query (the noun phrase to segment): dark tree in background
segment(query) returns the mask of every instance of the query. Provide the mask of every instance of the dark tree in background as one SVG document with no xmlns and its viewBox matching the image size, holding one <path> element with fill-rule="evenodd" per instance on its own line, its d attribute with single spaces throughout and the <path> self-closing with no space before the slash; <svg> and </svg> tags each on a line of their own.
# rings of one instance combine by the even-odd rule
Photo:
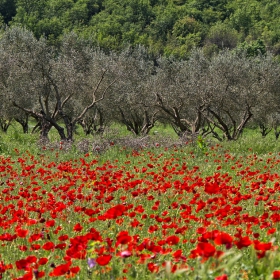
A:
<svg viewBox="0 0 280 280">
<path fill-rule="evenodd" d="M 8 24 L 16 14 L 16 0 L 0 0 L 0 13 L 2 17 L 2 19 L 5 24 Z"/>
</svg>

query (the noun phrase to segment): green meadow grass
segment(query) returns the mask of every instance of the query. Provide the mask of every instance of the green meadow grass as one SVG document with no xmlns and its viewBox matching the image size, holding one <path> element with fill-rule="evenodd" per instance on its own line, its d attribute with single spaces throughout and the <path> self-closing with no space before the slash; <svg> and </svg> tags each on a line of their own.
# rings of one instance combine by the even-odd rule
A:
<svg viewBox="0 0 280 280">
<path fill-rule="evenodd" d="M 204 140 L 207 146 L 211 146 L 219 143 L 223 148 L 223 150 L 227 150 L 235 154 L 245 155 L 251 153 L 262 155 L 280 152 L 280 140 L 276 140 L 274 135 L 272 132 L 263 139 L 258 129 L 245 129 L 241 137 L 235 141 L 226 141 L 220 142 L 211 136 L 207 136 Z M 29 149 L 30 152 L 40 152 L 39 137 L 38 133 L 31 134 L 31 133 L 26 134 L 22 133 L 21 127 L 16 123 L 12 123 L 11 127 L 9 127 L 8 132 L 0 134 L 0 152 L 3 154 L 11 154 L 16 147 L 22 151 Z M 150 135 L 156 143 L 157 138 L 165 138 L 173 139 L 175 143 L 178 138 L 171 126 L 158 124 L 151 130 Z M 127 131 L 124 126 L 121 126 L 113 123 L 103 137 L 106 140 L 114 141 L 118 138 L 125 137 L 133 137 L 131 132 Z M 101 136 L 93 135 L 85 136 L 80 126 L 78 126 L 74 138 L 73 146 L 75 147 L 79 142 L 85 139 L 92 141 Z M 203 151 L 195 140 L 193 144 L 187 145 L 184 148 L 191 150 L 198 154 Z M 59 142 L 59 138 L 55 130 L 52 128 L 49 134 L 50 143 Z M 71 156 L 76 156 L 76 151 L 74 147 L 68 152 L 75 153 Z M 31 123 L 29 128 L 31 132 L 34 125 Z M 113 147 L 107 154 L 111 154 L 114 149 Z"/>
<path fill-rule="evenodd" d="M 2 133 L 0 137 L 0 150 L 1 156 L 6 158 L 10 157 L 14 162 L 14 168 L 20 170 L 20 164 L 17 160 L 23 157 L 28 164 L 32 164 L 33 156 L 38 163 L 37 168 L 51 162 L 60 163 L 67 162 L 78 165 L 80 159 L 91 160 L 97 160 L 97 167 L 106 166 L 105 171 L 100 171 L 100 176 L 108 170 L 119 170 L 130 173 L 135 179 L 151 181 L 157 174 L 161 174 L 157 184 L 161 185 L 160 181 L 172 184 L 183 180 L 184 174 L 175 171 L 186 164 L 188 170 L 194 170 L 194 175 L 188 175 L 192 180 L 209 177 L 212 181 L 218 173 L 226 177 L 234 187 L 239 187 L 239 191 L 243 196 L 254 191 L 257 197 L 259 189 L 252 191 L 250 187 L 251 181 L 245 175 L 249 172 L 260 172 L 253 180 L 262 181 L 262 174 L 279 174 L 280 142 L 275 139 L 273 134 L 269 134 L 266 138 L 262 138 L 258 130 L 246 129 L 238 141 L 220 142 L 210 137 L 203 139 L 197 139 L 191 142 L 178 144 L 178 139 L 171 127 L 159 125 L 152 130 L 149 143 L 154 143 L 147 148 L 141 148 L 133 149 L 134 145 L 125 147 L 118 145 L 118 138 L 132 137 L 130 133 L 122 127 L 114 125 L 102 136 L 91 136 L 85 138 L 80 127 L 75 136 L 75 142 L 71 145 L 62 145 L 53 129 L 50 134 L 50 143 L 43 147 L 38 140 L 38 134 L 23 134 L 17 125 L 13 124 L 6 134 Z M 103 267 L 97 267 L 91 270 L 86 267 L 85 261 L 77 260 L 74 264 L 82 269 L 73 279 L 112 279 L 116 280 L 133 279 L 192 279 L 203 280 L 214 279 L 221 280 L 232 279 L 258 279 L 262 280 L 277 279 L 272 277 L 272 272 L 280 270 L 280 250 L 269 251 L 264 258 L 258 258 L 254 249 L 250 246 L 241 250 L 234 248 L 229 249 L 221 258 L 210 258 L 203 261 L 199 258 L 188 259 L 186 267 L 182 267 L 173 274 L 172 269 L 171 255 L 159 256 L 157 262 L 165 262 L 165 266 L 160 269 L 158 273 L 150 273 L 146 267 L 138 263 L 136 258 L 112 260 L 108 271 Z M 131 196 L 123 190 L 118 190 L 114 195 L 115 202 L 121 202 L 123 196 L 128 196 L 126 203 L 135 203 L 149 209 L 149 216 L 155 213 L 151 211 L 154 201 L 160 201 L 160 207 L 154 212 L 160 214 L 166 210 L 166 206 L 179 201 L 189 203 L 195 193 L 187 193 L 184 197 L 180 197 L 180 190 L 174 196 L 174 191 L 171 187 L 163 195 L 159 192 L 152 190 L 150 194 L 156 198 L 151 202 L 140 195 L 136 198 Z M 95 222 L 94 226 L 102 233 L 114 239 L 120 231 L 131 230 L 130 234 L 141 234 L 149 230 L 151 219 L 142 220 L 143 226 L 142 231 L 130 228 L 126 223 L 130 221 L 126 217 L 123 224 L 118 225 L 110 222 Z M 245 201 L 241 203 L 243 214 L 259 217 L 269 209 L 264 200 L 255 205 L 253 199 L 249 202 Z M 267 235 L 267 229 L 261 230 L 258 224 L 252 224 L 250 230 L 259 234 L 259 239 L 263 242 L 271 242 L 276 246 L 280 246 L 279 239 L 280 226 L 277 222 L 274 226 L 276 230 L 275 235 Z M 92 144 L 88 145 L 89 149 L 81 149 L 79 145 L 83 141 L 103 143 L 113 143 L 110 147 L 99 152 L 92 149 Z M 70 234 L 74 225 L 79 222 L 83 225 L 83 221 L 78 213 L 72 212 L 70 221 L 63 224 L 63 231 Z M 197 232 L 203 225 L 198 222 L 191 221 L 184 237 L 189 240 L 198 236 Z M 4 261 L 12 263 L 26 256 L 24 252 L 17 251 L 16 246 L 12 245 L 8 250 L 15 253 L 10 256 L 5 254 Z M 44 188 L 51 193 L 53 188 L 63 184 L 71 174 L 65 173 L 65 177 L 61 177 L 60 181 L 45 184 Z M 195 247 L 192 243 L 188 242 L 176 248 L 189 253 Z M 88 257 L 95 258 L 94 250 L 101 244 L 91 242 L 88 249 Z M 218 218 L 213 218 L 213 224 L 209 226 L 209 230 L 225 230 L 220 226 Z M 272 189 L 277 179 L 266 182 L 262 187 L 265 191 Z M 236 227 L 245 227 L 241 225 L 228 225 L 227 232 L 234 233 Z M 167 146 L 157 145 L 157 139 L 168 139 Z M 197 217 L 202 219 L 209 210 L 197 211 Z M 206 201 L 211 196 L 200 191 L 201 199 Z M 147 167 L 151 162 L 155 173 L 148 174 Z M 279 202 L 279 194 L 271 193 L 271 199 Z M 132 262 L 129 273 L 123 273 L 123 268 Z M 179 211 L 168 209 L 176 218 Z M 89 189 L 85 192 L 90 192 L 90 186 L 95 183 L 86 181 Z M 14 279 L 18 279 L 19 271 L 14 271 Z M 47 267 L 46 274 L 50 273 L 53 268 Z M 150 233 L 151 237 L 157 238 L 157 233 Z M 1 248 L 0 255 L 5 253 L 5 247 Z M 75 205 L 90 207 L 90 204 L 79 204 Z M 54 254 L 47 257 L 53 261 Z M 63 252 L 56 258 L 63 258 Z M 174 167 L 174 173 L 169 172 Z M 26 183 L 30 183 L 26 177 Z M 57 279 L 65 279 L 64 276 Z"/>
</svg>

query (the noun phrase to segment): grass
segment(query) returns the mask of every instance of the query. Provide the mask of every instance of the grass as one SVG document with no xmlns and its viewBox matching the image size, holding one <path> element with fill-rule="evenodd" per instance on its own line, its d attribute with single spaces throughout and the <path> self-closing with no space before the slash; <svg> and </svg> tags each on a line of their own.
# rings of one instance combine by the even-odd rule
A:
<svg viewBox="0 0 280 280">
<path fill-rule="evenodd" d="M 17 126 L 0 137 L 1 158 L 0 227 L 0 276 L 4 279 L 49 279 L 53 277 L 60 279 L 70 278 L 77 279 L 213 279 L 280 279 L 279 224 L 279 167 L 280 159 L 278 142 L 270 135 L 263 139 L 257 131 L 248 129 L 238 141 L 219 143 L 210 138 L 188 143 L 178 140 L 172 130 L 159 126 L 151 137 L 140 141 L 132 137 L 126 140 L 129 135 L 115 126 L 101 138 L 93 137 L 85 140 L 80 131 L 73 145 L 60 144 L 54 133 L 49 134 L 52 142 L 45 147 L 38 145 L 38 135 L 22 134 Z M 101 148 L 96 150 L 98 144 Z"/>
</svg>

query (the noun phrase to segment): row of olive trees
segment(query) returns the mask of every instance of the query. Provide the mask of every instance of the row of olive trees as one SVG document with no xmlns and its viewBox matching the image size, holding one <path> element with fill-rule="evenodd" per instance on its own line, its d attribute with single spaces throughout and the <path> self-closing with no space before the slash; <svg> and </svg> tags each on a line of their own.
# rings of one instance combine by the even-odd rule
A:
<svg viewBox="0 0 280 280">
<path fill-rule="evenodd" d="M 178 135 L 210 134 L 219 139 L 235 140 L 240 136 L 244 128 L 251 122 L 259 126 L 264 137 L 273 127 L 278 138 L 277 122 L 280 106 L 279 84 L 280 66 L 271 55 L 252 57 L 248 58 L 244 53 L 225 51 L 210 59 L 206 58 L 200 50 L 193 51 L 188 60 L 181 61 L 160 57 L 156 59 L 151 57 L 143 47 L 125 50 L 120 53 L 105 53 L 98 49 L 92 47 L 73 33 L 69 34 L 62 39 L 59 46 L 50 46 L 44 38 L 37 40 L 30 31 L 15 27 L 5 31 L 0 39 L 0 93 L 1 97 L 0 122 L 2 130 L 7 130 L 12 119 L 21 124 L 24 132 L 28 132 L 28 122 L 31 117 L 36 119 L 41 138 L 48 138 L 48 133 L 52 127 L 56 129 L 62 140 L 73 141 L 75 127 L 81 124 L 85 133 L 100 132 L 112 121 L 122 123 L 135 135 L 146 135 L 158 121 L 171 124 Z"/>
<path fill-rule="evenodd" d="M 112 98 L 106 99 L 104 103 L 106 108 L 110 108 L 110 103 L 114 107 L 119 107 L 121 114 L 114 117 L 123 123 L 135 134 L 148 133 L 149 129 L 153 127 L 156 121 L 170 123 L 178 135 L 184 135 L 211 134 L 220 140 L 236 140 L 242 133 L 244 129 L 249 123 L 257 125 L 261 128 L 262 136 L 274 127 L 277 138 L 280 132 L 277 131 L 280 105 L 279 95 L 280 77 L 280 66 L 275 60 L 273 56 L 268 55 L 248 58 L 244 53 L 225 51 L 214 57 L 210 60 L 205 57 L 201 51 L 197 50 L 192 52 L 188 60 L 180 61 L 163 58 L 157 59 L 155 67 L 149 59 L 145 59 L 143 54 L 135 60 L 135 53 L 128 56 L 124 61 L 129 62 L 129 75 L 123 80 L 125 87 L 118 89 L 113 92 Z"/>
<path fill-rule="evenodd" d="M 267 127 L 271 124 L 264 120 L 269 116 L 278 112 L 280 103 L 277 99 L 279 95 L 279 81 L 280 69 L 278 65 L 271 56 L 262 57 L 248 58 L 243 54 L 240 54 L 226 51 L 208 60 L 199 52 L 193 53 L 189 60 L 185 61 L 172 63 L 172 73 L 169 73 L 170 69 L 170 65 L 164 65 L 159 67 L 158 86 L 154 87 L 158 98 L 157 106 L 165 112 L 167 119 L 171 119 L 174 127 L 179 133 L 211 133 L 221 141 L 223 137 L 228 140 L 234 140 L 238 138 L 249 121 L 253 119 L 258 123 Z M 216 131 L 222 132 L 222 137 Z"/>
</svg>

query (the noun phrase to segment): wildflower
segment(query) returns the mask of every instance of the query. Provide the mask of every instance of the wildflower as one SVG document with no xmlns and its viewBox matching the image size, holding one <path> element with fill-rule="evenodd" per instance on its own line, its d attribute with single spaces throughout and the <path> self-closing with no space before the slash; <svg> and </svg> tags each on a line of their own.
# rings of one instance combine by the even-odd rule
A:
<svg viewBox="0 0 280 280">
<path fill-rule="evenodd" d="M 274 271 L 272 275 L 273 279 L 280 279 L 280 270 L 275 270 L 277 271 Z"/>
<path fill-rule="evenodd" d="M 216 277 L 215 280 L 227 280 L 228 278 L 226 274 L 223 274 L 223 275 Z"/>
<path fill-rule="evenodd" d="M 104 266 L 108 264 L 110 261 L 112 257 L 111 255 L 103 255 L 99 256 L 96 260 L 96 261 L 100 266 Z"/>
<path fill-rule="evenodd" d="M 66 264 L 62 264 L 55 267 L 54 267 L 53 271 L 48 275 L 50 276 L 60 276 L 64 275 L 68 273 L 71 265 L 71 262 L 67 262 Z"/>
<path fill-rule="evenodd" d="M 96 262 L 94 258 L 88 258 L 87 263 L 89 268 L 91 268 L 95 267 L 97 263 Z"/>
<path fill-rule="evenodd" d="M 120 255 L 121 257 L 126 258 L 131 256 L 133 254 L 130 252 L 131 251 L 125 250 L 121 252 Z"/>
</svg>

